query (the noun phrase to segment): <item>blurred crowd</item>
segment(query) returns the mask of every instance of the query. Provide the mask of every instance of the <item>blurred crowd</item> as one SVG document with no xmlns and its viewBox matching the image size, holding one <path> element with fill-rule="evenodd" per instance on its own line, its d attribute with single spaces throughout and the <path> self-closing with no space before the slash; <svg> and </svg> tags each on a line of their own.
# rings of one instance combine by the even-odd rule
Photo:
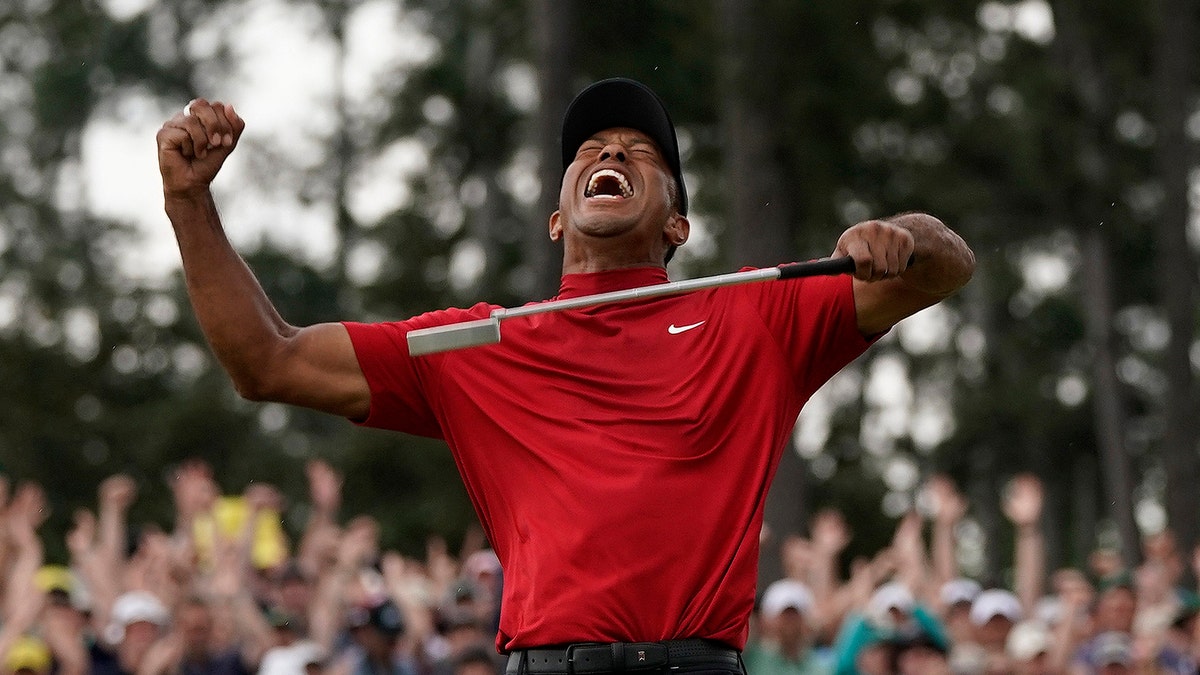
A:
<svg viewBox="0 0 1200 675">
<path fill-rule="evenodd" d="M 283 495 L 271 484 L 255 482 L 239 495 L 221 495 L 208 465 L 193 461 L 179 467 L 169 481 L 175 508 L 173 530 L 129 526 L 127 513 L 137 497 L 136 483 L 126 475 L 111 476 L 99 486 L 96 509 L 77 512 L 65 543 L 70 559 L 66 565 L 47 564 L 39 531 L 47 513 L 44 491 L 34 483 L 10 486 L 0 480 L 0 656 L 2 673 L 128 675 L 257 673 L 263 675 L 491 675 L 500 665 L 495 646 L 501 579 L 500 563 L 478 532 L 469 533 L 459 556 L 452 556 L 441 539 L 430 541 L 423 561 L 380 549 L 379 524 L 364 515 L 340 523 L 342 477 L 324 462 L 308 463 L 307 523 L 293 543 L 282 528 Z"/>
<path fill-rule="evenodd" d="M 1200 549 L 1185 559 L 1168 530 L 1144 538 L 1140 564 L 1128 570 L 1119 551 L 1101 548 L 1094 551 L 1082 568 L 1046 569 L 1042 528 L 1043 486 L 1036 477 L 1021 474 L 1012 481 L 1003 499 L 1003 512 L 1015 530 L 1014 567 L 1008 585 L 965 577 L 959 568 L 955 532 L 967 514 L 968 503 L 948 477 L 936 476 L 925 486 L 930 508 L 925 517 L 913 512 L 900 519 L 890 545 L 869 559 L 853 560 L 847 579 L 839 578 L 839 560 L 853 533 L 838 512 L 824 511 L 815 515 L 807 538 L 793 537 L 783 543 L 784 578 L 763 588 L 745 658 L 749 675 L 1052 675 L 1195 674 L 1200 660 L 1200 597 L 1186 579 L 1200 577 Z"/>
<path fill-rule="evenodd" d="M 435 537 L 420 560 L 381 550 L 378 524 L 366 516 L 340 519 L 342 476 L 322 461 L 308 463 L 304 531 L 292 538 L 283 529 L 284 496 L 269 483 L 254 482 L 238 495 L 222 495 L 207 464 L 189 461 L 169 478 L 175 509 L 171 530 L 130 526 L 127 513 L 137 497 L 136 482 L 124 475 L 111 476 L 98 487 L 95 510 L 78 511 L 66 540 L 67 564 L 47 564 L 39 531 L 47 512 L 44 493 L 35 483 L 10 486 L 0 478 L 0 664 L 3 674 L 159 674 L 488 675 L 504 672 L 494 645 L 503 577 L 499 562 L 478 531 L 471 531 L 455 556 Z M 1200 577 L 1200 553 L 1185 560 L 1168 531 L 1146 537 L 1139 566 L 1127 570 L 1118 551 L 1098 549 L 1082 569 L 1046 570 L 1042 529 L 1042 485 L 1033 476 L 1018 476 L 1005 493 L 1003 511 L 1015 530 L 1014 568 L 1007 587 L 966 577 L 959 569 L 956 531 L 967 514 L 967 502 L 948 478 L 935 476 L 925 487 L 930 510 L 901 518 L 890 544 L 870 558 L 853 560 L 843 574 L 843 556 L 854 533 L 840 513 L 829 509 L 816 514 L 807 534 L 778 542 L 785 576 L 761 588 L 744 657 L 748 675 L 1041 675 L 1196 674 L 1200 651 L 1197 633 L 1200 598 L 1184 579 Z"/>
</svg>

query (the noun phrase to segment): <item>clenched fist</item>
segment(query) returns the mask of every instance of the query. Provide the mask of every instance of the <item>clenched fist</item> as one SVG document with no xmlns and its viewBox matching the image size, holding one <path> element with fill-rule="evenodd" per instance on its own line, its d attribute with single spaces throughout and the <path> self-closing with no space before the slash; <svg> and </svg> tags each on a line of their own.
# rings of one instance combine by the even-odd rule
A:
<svg viewBox="0 0 1200 675">
<path fill-rule="evenodd" d="M 157 134 L 158 159 L 165 197 L 185 196 L 206 190 L 237 143 L 245 127 L 245 121 L 237 115 L 231 104 L 195 99 L 182 111 L 166 122 Z"/>
</svg>

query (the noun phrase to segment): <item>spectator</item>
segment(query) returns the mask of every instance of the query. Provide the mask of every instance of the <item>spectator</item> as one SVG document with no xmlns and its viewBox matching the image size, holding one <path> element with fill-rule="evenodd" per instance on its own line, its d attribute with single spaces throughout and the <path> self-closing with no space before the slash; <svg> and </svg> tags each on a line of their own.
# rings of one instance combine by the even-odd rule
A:
<svg viewBox="0 0 1200 675">
<path fill-rule="evenodd" d="M 808 587 L 802 582 L 792 579 L 781 579 L 768 586 L 761 599 L 761 635 L 749 643 L 743 655 L 748 675 L 825 675 L 833 671 L 831 660 L 813 650 L 813 624 L 814 598 Z"/>
<path fill-rule="evenodd" d="M 896 675 L 950 675 L 948 656 L 948 646 L 923 632 L 908 635 L 900 635 L 892 639 L 892 672 Z"/>
<path fill-rule="evenodd" d="M 1077 666 L 1078 672 L 1090 675 L 1122 675 L 1133 672 L 1137 664 L 1135 660 L 1132 637 L 1129 633 L 1118 631 L 1107 631 L 1097 635 L 1092 642 L 1089 657 L 1089 663 L 1081 668 Z"/>
<path fill-rule="evenodd" d="M 979 583 L 971 579 L 958 577 L 944 583 L 939 590 L 939 598 L 940 604 L 943 609 L 943 621 L 952 644 L 972 641 L 974 637 L 974 627 L 970 619 L 972 604 L 982 589 Z"/>
<path fill-rule="evenodd" d="M 464 651 L 454 658 L 450 675 L 496 675 L 497 671 L 494 658 L 486 647 L 476 646 Z"/>
<path fill-rule="evenodd" d="M 316 642 L 309 640 L 300 640 L 287 645 L 271 649 L 264 655 L 257 675 L 297 675 L 313 673 L 319 673 L 325 661 L 324 651 Z"/>
<path fill-rule="evenodd" d="M 366 605 L 352 608 L 347 618 L 347 624 L 352 645 L 341 658 L 341 667 L 350 675 L 416 675 L 414 664 L 400 652 L 399 644 L 405 628 L 400 608 L 390 600 L 377 600 Z"/>
<path fill-rule="evenodd" d="M 1023 618 L 1021 603 L 1013 593 L 1002 589 L 989 589 L 980 593 L 971 604 L 970 619 L 975 631 L 975 641 L 989 653 L 998 653 L 1004 650 L 1009 633 L 1015 624 Z"/>
<path fill-rule="evenodd" d="M 1060 671 L 1054 667 L 1051 657 L 1050 645 L 1051 635 L 1047 626 L 1036 619 L 1016 623 L 1008 633 L 1005 644 L 1005 652 L 1014 675 L 1052 675 Z"/>
<path fill-rule="evenodd" d="M 437 627 L 439 636 L 444 640 L 442 647 L 445 655 L 434 663 L 431 670 L 434 675 L 451 675 L 457 669 L 465 664 L 460 663 L 463 656 L 482 648 L 492 655 L 490 665 L 493 671 L 503 670 L 503 664 L 491 643 L 493 634 L 491 622 L 479 616 L 475 610 L 469 607 L 454 605 L 443 606 L 438 613 Z"/>
<path fill-rule="evenodd" d="M 137 671 L 138 675 L 248 675 L 251 671 L 238 650 L 225 648 L 214 644 L 213 609 L 206 600 L 194 596 L 186 599 L 176 608 L 170 632 L 155 642 L 147 652 Z"/>
<path fill-rule="evenodd" d="M 897 638 L 908 639 L 929 639 L 948 651 L 949 643 L 941 623 L 929 609 L 918 603 L 909 588 L 900 582 L 891 581 L 876 589 L 862 611 L 848 616 L 837 639 L 835 672 L 839 675 L 875 675 L 880 672 L 890 672 L 895 662 L 895 646 Z"/>
</svg>

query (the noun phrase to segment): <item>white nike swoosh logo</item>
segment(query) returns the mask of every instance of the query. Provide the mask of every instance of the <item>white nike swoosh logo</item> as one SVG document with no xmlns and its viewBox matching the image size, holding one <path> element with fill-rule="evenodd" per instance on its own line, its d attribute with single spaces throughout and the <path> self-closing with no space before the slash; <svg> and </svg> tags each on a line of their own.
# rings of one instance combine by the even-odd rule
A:
<svg viewBox="0 0 1200 675">
<path fill-rule="evenodd" d="M 706 322 L 703 320 L 695 323 L 683 326 L 678 326 L 671 324 L 668 328 L 668 333 L 674 335 L 688 331 L 698 327 Z"/>
</svg>

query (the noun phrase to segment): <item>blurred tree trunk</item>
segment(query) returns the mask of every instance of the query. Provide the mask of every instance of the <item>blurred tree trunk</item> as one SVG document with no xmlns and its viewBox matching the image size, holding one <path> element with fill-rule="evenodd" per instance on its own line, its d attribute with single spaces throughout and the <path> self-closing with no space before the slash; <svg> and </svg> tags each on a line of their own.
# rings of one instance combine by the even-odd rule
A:
<svg viewBox="0 0 1200 675">
<path fill-rule="evenodd" d="M 1165 427 L 1161 450 L 1167 476 L 1166 505 L 1170 524 L 1185 552 L 1194 548 L 1199 536 L 1200 493 L 1191 483 L 1200 473 L 1200 454 L 1197 447 L 1200 429 L 1196 412 L 1200 407 L 1189 353 L 1194 339 L 1197 271 L 1186 234 L 1190 211 L 1188 198 L 1189 144 L 1185 131 L 1190 102 L 1196 94 L 1196 4 L 1191 0 L 1161 0 L 1158 4 L 1159 33 L 1154 52 L 1157 140 L 1155 158 L 1157 173 L 1165 191 L 1161 215 L 1155 219 L 1156 268 L 1159 299 L 1171 331 L 1163 365 L 1167 386 L 1164 404 Z"/>
<path fill-rule="evenodd" d="M 561 272 L 561 247 L 549 240 L 547 229 L 541 225 L 557 205 L 562 176 L 560 146 L 562 115 L 574 94 L 572 76 L 575 61 L 574 54 L 577 0 L 534 0 L 529 6 L 531 24 L 533 28 L 540 102 L 534 122 L 538 157 L 540 191 L 533 216 L 534 220 L 527 229 L 529 236 L 525 247 L 526 263 L 534 276 L 533 293 L 535 297 L 549 297 L 557 293 Z"/>
<path fill-rule="evenodd" d="M 760 2 L 747 3 L 740 0 L 719 0 L 717 10 L 723 37 L 723 69 L 721 73 L 721 126 L 725 140 L 725 170 L 730 206 L 727 219 L 734 266 L 751 265 L 762 266 L 783 262 L 781 256 L 790 259 L 792 247 L 787 225 L 791 218 L 783 197 L 783 176 L 775 157 L 779 147 L 778 122 L 772 118 L 771 93 L 764 84 L 778 53 L 774 50 L 769 16 Z M 765 505 L 765 520 L 771 537 L 765 541 L 760 556 L 760 587 L 782 575 L 779 544 L 789 535 L 803 533 L 806 516 L 805 494 L 806 467 L 790 443 L 785 449 Z"/>
<path fill-rule="evenodd" d="M 1093 409 L 1098 449 L 1102 464 L 1102 476 L 1106 490 L 1106 502 L 1111 505 L 1111 515 L 1115 520 L 1122 543 L 1122 556 L 1127 566 L 1134 566 L 1140 555 L 1140 539 L 1133 515 L 1133 479 L 1125 442 L 1125 410 L 1116 373 L 1116 356 L 1113 343 L 1112 272 L 1107 243 L 1100 228 L 1085 232 L 1083 244 L 1083 290 L 1087 333 L 1092 355 Z"/>
<path fill-rule="evenodd" d="M 789 236 L 788 224 L 793 219 L 785 202 L 784 178 L 776 158 L 780 148 L 779 121 L 773 115 L 773 98 L 779 95 L 767 83 L 778 53 L 774 48 L 769 16 L 762 2 L 747 3 L 740 0 L 719 0 L 719 15 L 724 34 L 724 50 L 720 115 L 725 139 L 726 173 L 731 205 L 728 217 L 732 257 L 735 264 L 761 266 L 784 262 L 780 257 L 790 257 L 794 245 Z"/>
<path fill-rule="evenodd" d="M 346 36 L 346 26 L 349 10 L 346 0 L 328 0 L 320 5 L 334 41 L 333 94 L 332 109 L 338 121 L 332 142 L 332 170 L 330 191 L 334 208 L 334 222 L 338 237 L 334 244 L 334 282 L 338 291 L 339 308 L 351 316 L 357 315 L 361 310 L 358 294 L 349 279 L 349 255 L 357 239 L 358 227 L 350 213 L 348 204 L 350 171 L 355 150 L 351 134 L 354 127 L 346 90 L 346 68 L 349 46 Z"/>
<path fill-rule="evenodd" d="M 1098 495 L 1096 487 L 1098 483 L 1096 461 L 1093 456 L 1084 455 L 1076 459 L 1067 478 L 1071 483 L 1072 542 L 1072 566 L 1083 566 L 1096 545 Z"/>
<path fill-rule="evenodd" d="M 1078 228 L 1082 251 L 1082 301 L 1087 341 L 1091 350 L 1093 423 L 1108 514 L 1116 524 L 1121 541 L 1122 557 L 1127 565 L 1133 565 L 1140 557 L 1140 537 L 1134 520 L 1132 491 L 1134 482 L 1130 458 L 1126 448 L 1126 422 L 1128 407 L 1122 397 L 1120 383 L 1116 373 L 1117 356 L 1113 334 L 1114 302 L 1109 232 L 1104 226 L 1105 213 L 1100 206 L 1105 200 L 1097 195 L 1084 201 L 1065 194 L 1060 206 L 1067 222 L 1096 225 Z M 1063 72 L 1070 75 L 1069 85 L 1082 113 L 1075 152 L 1081 157 L 1106 158 L 1109 140 L 1105 129 L 1115 117 L 1112 83 L 1099 65 L 1100 55 L 1088 40 L 1087 9 L 1078 2 L 1064 2 L 1055 8 L 1059 36 L 1054 53 Z M 1100 160 L 1080 163 L 1092 165 L 1081 172 L 1082 188 L 1093 195 L 1110 193 L 1113 168 Z"/>
</svg>

